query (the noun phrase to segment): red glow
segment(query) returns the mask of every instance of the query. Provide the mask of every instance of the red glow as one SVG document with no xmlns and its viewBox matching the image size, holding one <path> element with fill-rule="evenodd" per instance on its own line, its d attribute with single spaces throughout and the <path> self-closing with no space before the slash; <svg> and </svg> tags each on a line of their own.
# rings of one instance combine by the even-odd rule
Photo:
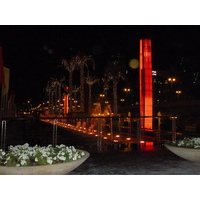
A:
<svg viewBox="0 0 200 200">
<path fill-rule="evenodd" d="M 154 146 L 154 142 L 146 142 L 146 146 Z"/>
<path fill-rule="evenodd" d="M 151 44 L 151 40 L 147 39 L 141 39 L 140 42 L 140 66 L 139 70 L 140 86 L 140 118 L 141 116 L 140 127 L 143 129 L 152 129 L 152 121 L 153 121 L 151 116 L 153 116 L 153 101 L 152 82 L 152 63 Z"/>
<path fill-rule="evenodd" d="M 64 95 L 64 114 L 67 114 L 68 112 L 68 95 Z"/>
</svg>

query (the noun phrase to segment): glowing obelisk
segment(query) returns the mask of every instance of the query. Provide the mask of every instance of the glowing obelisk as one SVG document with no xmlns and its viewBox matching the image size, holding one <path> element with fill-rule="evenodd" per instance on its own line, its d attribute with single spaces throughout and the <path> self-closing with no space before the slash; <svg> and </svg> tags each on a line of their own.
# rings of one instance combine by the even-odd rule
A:
<svg viewBox="0 0 200 200">
<path fill-rule="evenodd" d="M 141 39 L 140 42 L 140 61 L 139 71 L 140 91 L 140 128 L 143 129 L 152 129 L 153 125 L 153 117 L 152 119 L 153 113 L 153 94 L 152 75 L 152 57 L 151 40 L 149 39 Z"/>
</svg>

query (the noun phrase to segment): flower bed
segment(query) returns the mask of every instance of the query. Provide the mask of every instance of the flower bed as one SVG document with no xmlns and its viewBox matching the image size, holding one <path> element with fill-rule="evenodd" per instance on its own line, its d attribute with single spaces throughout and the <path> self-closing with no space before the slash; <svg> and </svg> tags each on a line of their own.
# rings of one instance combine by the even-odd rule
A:
<svg viewBox="0 0 200 200">
<path fill-rule="evenodd" d="M 191 148 L 200 149 L 200 138 L 193 138 L 195 137 L 191 138 L 185 137 L 185 138 L 181 140 L 173 141 L 167 144 L 174 146 L 180 147 Z"/>
<path fill-rule="evenodd" d="M 166 143 L 164 144 L 166 148 L 170 150 L 172 152 L 180 157 L 190 161 L 200 162 L 200 138 L 184 138 L 184 139 L 171 142 Z"/>
<path fill-rule="evenodd" d="M 77 151 L 73 146 L 69 146 L 69 147 L 62 144 L 61 145 L 57 145 L 54 149 L 51 144 L 46 147 L 41 147 L 37 145 L 36 145 L 32 147 L 27 143 L 23 145 L 11 146 L 10 145 L 7 152 L 6 152 L 1 149 L 0 150 L 0 166 L 10 166 L 8 167 L 14 166 L 18 167 L 23 166 L 31 166 L 48 165 L 61 163 L 70 161 L 74 161 L 80 159 L 85 156 L 85 152 L 83 151 Z"/>
</svg>

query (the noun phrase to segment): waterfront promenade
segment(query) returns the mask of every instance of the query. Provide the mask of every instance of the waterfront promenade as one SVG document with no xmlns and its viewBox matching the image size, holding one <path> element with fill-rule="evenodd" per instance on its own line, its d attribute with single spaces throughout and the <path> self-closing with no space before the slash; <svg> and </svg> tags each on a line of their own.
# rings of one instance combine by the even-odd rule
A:
<svg viewBox="0 0 200 200">
<path fill-rule="evenodd" d="M 116 148 L 104 149 L 100 152 L 97 151 L 97 138 L 92 135 L 85 134 L 80 132 L 68 129 L 60 128 L 59 126 L 58 131 L 57 140 L 58 144 L 62 143 L 68 145 L 72 145 L 76 147 L 87 151 L 90 153 L 90 157 L 80 166 L 68 175 L 200 175 L 200 163 L 196 163 L 182 159 L 171 152 L 162 145 L 160 146 L 143 146 L 139 149 L 135 146 L 131 148 L 126 147 L 120 148 Z M 22 144 L 27 142 L 31 145 L 39 144 L 40 145 L 47 145 L 52 143 L 52 125 L 42 122 L 38 121 L 33 124 L 28 124 L 21 126 L 15 124 L 14 122 L 8 126 L 8 135 L 7 133 L 6 143 L 14 145 L 18 144 Z M 37 131 L 33 131 L 34 128 Z M 23 129 L 26 132 L 22 132 Z"/>
</svg>

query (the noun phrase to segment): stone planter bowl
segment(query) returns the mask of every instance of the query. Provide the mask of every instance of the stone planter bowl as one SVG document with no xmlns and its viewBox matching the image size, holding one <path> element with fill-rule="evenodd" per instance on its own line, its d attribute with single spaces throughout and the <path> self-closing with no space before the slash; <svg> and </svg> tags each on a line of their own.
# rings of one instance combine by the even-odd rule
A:
<svg viewBox="0 0 200 200">
<path fill-rule="evenodd" d="M 37 166 L 28 166 L 12 167 L 0 166 L 0 175 L 63 175 L 67 174 L 76 168 L 84 162 L 90 155 L 88 152 L 81 150 L 77 150 L 85 153 L 85 156 L 77 160 L 73 161 L 66 162 L 62 163 L 49 165 Z"/>
<path fill-rule="evenodd" d="M 200 149 L 198 149 L 190 148 L 180 147 L 169 145 L 169 143 L 165 143 L 164 146 L 172 152 L 178 156 L 185 159 L 190 161 L 194 161 L 199 162 L 200 160 Z"/>
</svg>

